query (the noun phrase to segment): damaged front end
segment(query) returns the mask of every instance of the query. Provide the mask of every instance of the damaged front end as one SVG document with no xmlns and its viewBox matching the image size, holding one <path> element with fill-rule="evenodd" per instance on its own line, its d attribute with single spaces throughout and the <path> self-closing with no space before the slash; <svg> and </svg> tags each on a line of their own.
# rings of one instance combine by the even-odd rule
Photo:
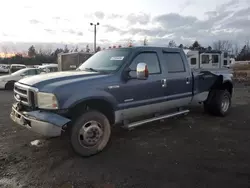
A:
<svg viewBox="0 0 250 188">
<path fill-rule="evenodd" d="M 66 118 L 62 115 L 60 115 L 54 111 L 42 110 L 38 109 L 37 100 L 38 89 L 18 82 L 16 82 L 14 88 L 14 97 L 16 101 L 13 105 L 10 116 L 13 121 L 18 124 L 31 130 L 32 131 L 47 137 L 55 137 L 60 136 L 62 132 L 67 125 L 71 120 Z"/>
<path fill-rule="evenodd" d="M 32 131 L 47 137 L 55 137 L 60 136 L 64 128 L 71 120 L 69 119 L 54 113 L 39 110 L 31 111 L 20 111 L 18 103 L 14 103 L 12 107 L 12 110 L 10 116 L 13 121 L 19 125 L 23 126 Z"/>
</svg>

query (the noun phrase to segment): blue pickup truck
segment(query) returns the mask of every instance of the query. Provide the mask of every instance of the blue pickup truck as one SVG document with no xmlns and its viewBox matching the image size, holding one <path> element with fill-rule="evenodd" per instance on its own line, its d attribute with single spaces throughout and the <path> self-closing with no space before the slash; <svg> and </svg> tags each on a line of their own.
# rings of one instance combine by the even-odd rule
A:
<svg viewBox="0 0 250 188">
<path fill-rule="evenodd" d="M 148 47 L 130 47 L 128 48 L 110 49 L 98 52 L 82 64 L 78 69 L 73 71 L 52 73 L 25 78 L 15 83 L 14 90 L 15 103 L 13 104 L 10 116 L 12 120 L 18 124 L 44 136 L 51 137 L 61 136 L 64 131 L 69 133 L 71 144 L 76 153 L 82 156 L 90 156 L 96 154 L 104 149 L 109 141 L 111 133 L 111 129 L 113 125 L 122 126 L 128 129 L 151 122 L 188 113 L 190 104 L 197 103 L 203 104 L 205 111 L 213 115 L 220 116 L 226 116 L 230 109 L 233 90 L 232 74 L 225 72 L 216 72 L 203 70 L 195 71 L 191 70 L 185 54 L 182 49 L 176 48 Z"/>
</svg>

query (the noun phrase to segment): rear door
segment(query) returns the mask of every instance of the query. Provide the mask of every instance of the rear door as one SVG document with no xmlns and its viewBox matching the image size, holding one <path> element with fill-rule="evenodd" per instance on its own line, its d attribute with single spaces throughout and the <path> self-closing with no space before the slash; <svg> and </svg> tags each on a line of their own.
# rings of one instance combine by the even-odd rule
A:
<svg viewBox="0 0 250 188">
<path fill-rule="evenodd" d="M 164 94 L 166 98 L 169 102 L 168 101 L 168 106 L 173 108 L 177 107 L 181 107 L 185 106 L 189 104 L 192 98 L 192 88 L 193 83 L 191 71 L 186 58 L 182 53 L 178 52 L 163 51 L 162 61 L 162 65 L 166 73 L 165 77 L 166 81 L 166 86 L 164 89 Z"/>
</svg>

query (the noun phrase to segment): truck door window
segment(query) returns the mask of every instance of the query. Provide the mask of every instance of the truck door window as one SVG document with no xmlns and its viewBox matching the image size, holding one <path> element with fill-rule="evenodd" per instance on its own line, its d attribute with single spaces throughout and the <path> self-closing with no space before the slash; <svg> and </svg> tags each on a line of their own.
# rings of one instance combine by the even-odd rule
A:
<svg viewBox="0 0 250 188">
<path fill-rule="evenodd" d="M 149 72 L 149 74 L 159 74 L 161 73 L 158 57 L 156 53 L 154 52 L 143 52 L 145 53 L 140 53 L 140 54 L 136 56 L 129 67 L 132 70 L 136 70 L 137 64 L 142 62 L 147 64 Z"/>
<path fill-rule="evenodd" d="M 209 64 L 209 55 L 202 55 L 202 64 Z"/>
<path fill-rule="evenodd" d="M 180 54 L 178 53 L 174 53 L 170 52 L 172 53 L 164 53 L 165 61 L 166 61 L 165 65 L 169 73 L 184 72 L 185 72 L 185 68 L 184 63 L 182 59 Z M 194 59 L 196 59 L 195 57 Z"/>
<path fill-rule="evenodd" d="M 197 61 L 196 58 L 191 58 L 191 65 L 196 65 Z"/>
</svg>

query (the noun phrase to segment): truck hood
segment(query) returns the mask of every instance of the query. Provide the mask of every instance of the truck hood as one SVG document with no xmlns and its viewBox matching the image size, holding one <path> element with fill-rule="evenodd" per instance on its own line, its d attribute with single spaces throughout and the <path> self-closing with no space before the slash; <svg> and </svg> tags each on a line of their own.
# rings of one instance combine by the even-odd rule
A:
<svg viewBox="0 0 250 188">
<path fill-rule="evenodd" d="M 53 84 L 54 86 L 59 85 L 57 86 L 62 85 L 66 83 L 82 80 L 83 80 L 105 76 L 105 75 L 100 73 L 94 72 L 76 71 L 67 71 L 63 72 L 59 72 L 43 74 L 38 75 L 25 78 L 24 78 L 18 81 L 23 84 L 39 88 L 49 84 Z"/>
</svg>

